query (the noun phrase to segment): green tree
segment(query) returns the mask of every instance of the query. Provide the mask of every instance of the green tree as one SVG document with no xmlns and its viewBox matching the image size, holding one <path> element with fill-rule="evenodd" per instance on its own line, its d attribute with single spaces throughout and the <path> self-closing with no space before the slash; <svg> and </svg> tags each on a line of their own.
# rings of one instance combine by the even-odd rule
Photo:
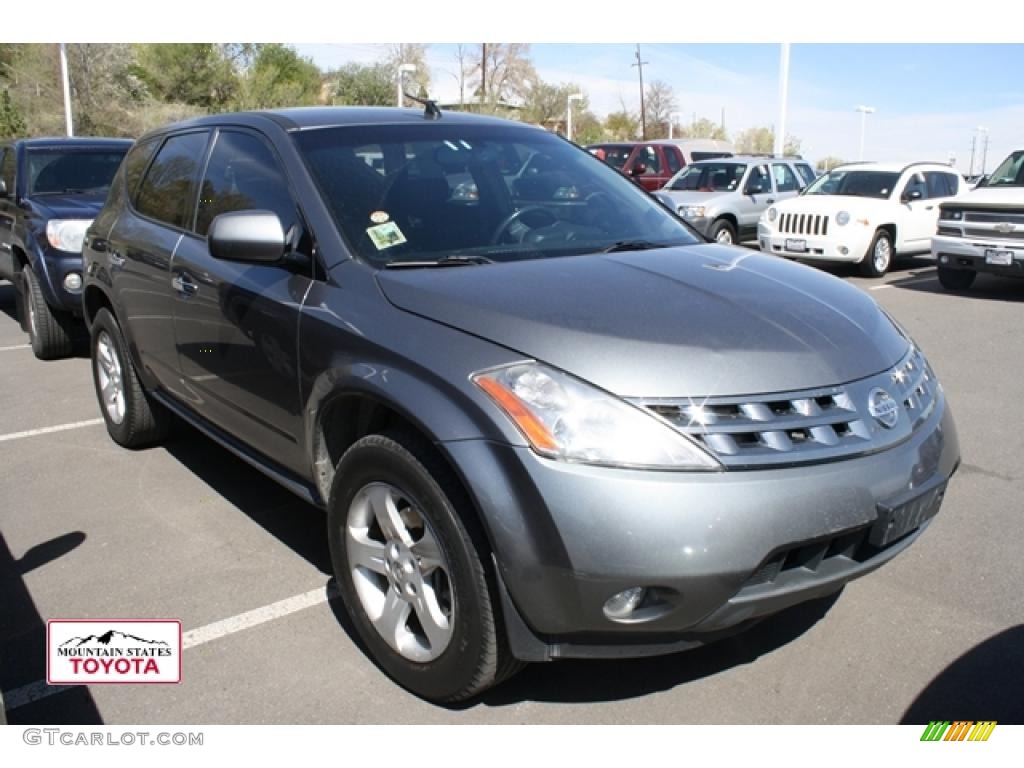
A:
<svg viewBox="0 0 1024 768">
<path fill-rule="evenodd" d="M 767 127 L 752 127 L 737 134 L 734 144 L 738 153 L 766 154 L 772 154 L 774 147 L 774 129 Z M 791 135 L 787 135 L 783 152 L 787 156 L 799 154 L 801 141 Z"/>
<path fill-rule="evenodd" d="M 609 139 L 617 141 L 627 141 L 635 139 L 639 134 L 639 119 L 624 108 L 618 111 L 610 113 L 606 116 L 604 124 L 604 133 Z"/>
<path fill-rule="evenodd" d="M 395 85 L 390 68 L 384 63 L 369 65 L 350 63 L 330 73 L 328 79 L 332 103 L 343 105 L 376 105 L 381 106 L 394 105 L 396 100 Z"/>
<path fill-rule="evenodd" d="M 232 47 L 206 43 L 188 43 L 184 44 L 145 44 L 138 46 L 136 73 L 152 94 L 161 101 L 192 105 L 211 111 L 224 110 L 231 102 L 239 88 L 239 79 L 229 55 Z"/>
<path fill-rule="evenodd" d="M 702 138 L 724 140 L 728 140 L 727 133 L 719 123 L 715 123 L 708 119 L 703 117 L 690 124 L 686 125 L 682 125 L 677 122 L 674 126 L 674 135 L 683 138 Z"/>
<path fill-rule="evenodd" d="M 28 129 L 20 111 L 10 98 L 9 90 L 5 89 L 0 95 L 0 138 L 11 138 L 23 136 Z"/>
<path fill-rule="evenodd" d="M 478 48 L 471 54 L 473 91 L 476 101 L 486 111 L 496 111 L 501 104 L 523 100 L 538 78 L 529 55 L 529 45 L 520 43 L 488 43 Z"/>
<path fill-rule="evenodd" d="M 299 56 L 293 48 L 278 44 L 259 45 L 241 80 L 235 105 L 242 109 L 263 109 L 280 107 L 313 105 L 319 101 L 321 87 L 321 73 L 310 59 Z"/>
</svg>

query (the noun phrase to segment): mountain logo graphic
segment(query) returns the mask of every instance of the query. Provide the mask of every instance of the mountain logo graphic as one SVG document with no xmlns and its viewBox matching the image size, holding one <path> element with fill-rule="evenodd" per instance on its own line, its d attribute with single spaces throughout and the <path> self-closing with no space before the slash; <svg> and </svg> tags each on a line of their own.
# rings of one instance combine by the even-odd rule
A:
<svg viewBox="0 0 1024 768">
<path fill-rule="evenodd" d="M 100 635 L 90 635 L 86 637 L 74 637 L 60 644 L 60 648 L 71 647 L 123 647 L 141 643 L 157 646 L 170 646 L 167 642 L 156 640 L 150 640 L 126 633 L 111 629 Z"/>
</svg>

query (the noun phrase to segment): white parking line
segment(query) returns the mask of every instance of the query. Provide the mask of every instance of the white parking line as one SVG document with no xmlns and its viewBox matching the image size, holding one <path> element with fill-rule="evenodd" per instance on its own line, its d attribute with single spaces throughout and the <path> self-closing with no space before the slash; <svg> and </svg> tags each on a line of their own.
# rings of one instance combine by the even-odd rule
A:
<svg viewBox="0 0 1024 768">
<path fill-rule="evenodd" d="M 100 424 L 104 423 L 102 418 L 88 420 L 38 429 L 0 435 L 0 442 L 2 442 L 46 434 L 76 429 Z"/>
<path fill-rule="evenodd" d="M 326 602 L 338 596 L 335 585 L 326 588 L 320 587 L 292 597 L 187 631 L 182 637 L 182 651 L 190 649 Z M 81 686 L 52 686 L 41 680 L 4 693 L 1 700 L 8 711 Z"/>
<path fill-rule="evenodd" d="M 936 275 L 931 275 L 909 280 L 896 280 L 890 283 L 874 286 L 869 288 L 870 291 L 875 291 L 893 287 L 899 287 L 937 280 Z"/>
<path fill-rule="evenodd" d="M 31 344 L 22 344 L 18 345 L 0 347 L 0 352 L 16 350 L 23 349 L 27 349 L 31 347 Z"/>
</svg>

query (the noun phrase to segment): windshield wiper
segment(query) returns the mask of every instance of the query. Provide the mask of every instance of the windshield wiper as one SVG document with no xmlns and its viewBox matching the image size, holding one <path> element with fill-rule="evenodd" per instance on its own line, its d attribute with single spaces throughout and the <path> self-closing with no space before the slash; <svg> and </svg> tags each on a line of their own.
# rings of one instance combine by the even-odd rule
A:
<svg viewBox="0 0 1024 768">
<path fill-rule="evenodd" d="M 655 249 L 669 247 L 668 245 L 644 240 L 624 240 L 615 243 L 600 251 L 602 253 L 611 253 L 629 251 L 635 251 Z"/>
<path fill-rule="evenodd" d="M 441 267 L 455 267 L 495 263 L 491 259 L 476 255 L 450 255 L 436 260 L 420 260 L 394 261 L 384 265 L 384 269 L 424 268 Z"/>
</svg>

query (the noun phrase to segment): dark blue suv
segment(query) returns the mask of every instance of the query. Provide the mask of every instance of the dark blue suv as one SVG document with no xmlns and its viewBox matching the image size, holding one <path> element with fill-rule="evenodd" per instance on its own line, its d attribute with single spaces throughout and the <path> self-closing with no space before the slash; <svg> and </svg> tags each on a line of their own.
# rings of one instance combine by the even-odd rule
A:
<svg viewBox="0 0 1024 768">
<path fill-rule="evenodd" d="M 75 327 L 81 320 L 82 265 L 81 252 L 85 231 L 101 208 L 120 162 L 131 146 L 132 140 L 91 138 L 42 138 L 17 140 L 0 146 L 0 278 L 6 278 L 16 285 L 19 317 L 30 337 L 33 350 L 39 359 L 54 359 L 71 354 Z"/>
</svg>

